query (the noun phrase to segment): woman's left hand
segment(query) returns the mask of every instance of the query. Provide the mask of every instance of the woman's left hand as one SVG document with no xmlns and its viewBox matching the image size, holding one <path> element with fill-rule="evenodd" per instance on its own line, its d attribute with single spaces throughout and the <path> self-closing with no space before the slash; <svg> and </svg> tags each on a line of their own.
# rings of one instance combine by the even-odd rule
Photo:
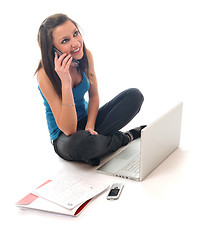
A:
<svg viewBox="0 0 206 240">
<path fill-rule="evenodd" d="M 85 128 L 86 131 L 88 131 L 93 135 L 98 135 L 98 134 L 94 129 L 90 128 Z"/>
</svg>

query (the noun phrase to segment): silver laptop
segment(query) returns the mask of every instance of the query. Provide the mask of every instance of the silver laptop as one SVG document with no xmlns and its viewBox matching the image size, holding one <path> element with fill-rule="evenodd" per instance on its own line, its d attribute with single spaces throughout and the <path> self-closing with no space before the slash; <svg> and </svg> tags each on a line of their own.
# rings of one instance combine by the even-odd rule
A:
<svg viewBox="0 0 206 240">
<path fill-rule="evenodd" d="M 111 175 L 130 179 L 138 181 L 141 181 L 163 161 L 172 153 L 178 148 L 180 141 L 181 124 L 183 103 L 181 102 L 175 106 L 166 113 L 160 117 L 155 121 L 142 130 L 141 134 L 141 138 L 133 141 L 125 147 L 122 148 L 120 152 L 119 152 L 108 161 L 100 167 L 97 170 L 103 173 Z"/>
</svg>

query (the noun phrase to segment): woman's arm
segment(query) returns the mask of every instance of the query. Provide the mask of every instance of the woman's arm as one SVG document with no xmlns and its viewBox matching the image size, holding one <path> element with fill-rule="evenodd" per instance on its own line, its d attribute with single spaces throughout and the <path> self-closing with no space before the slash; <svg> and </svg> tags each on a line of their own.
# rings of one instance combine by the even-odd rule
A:
<svg viewBox="0 0 206 240">
<path fill-rule="evenodd" d="M 94 64 L 92 55 L 90 51 L 88 49 L 87 51 L 89 66 L 89 77 L 91 81 L 90 85 L 89 94 L 88 114 L 88 116 L 87 123 L 85 129 L 86 130 L 90 131 L 91 134 L 98 134 L 95 130 L 95 124 L 98 111 L 99 107 L 99 98 L 97 82 L 96 76 L 94 68 Z"/>
<path fill-rule="evenodd" d="M 71 63 L 71 60 L 69 60 L 69 55 L 65 58 L 66 54 L 64 54 L 58 58 L 56 53 L 55 58 L 55 69 L 59 76 L 61 80 L 62 84 L 62 99 L 60 99 L 55 90 L 50 80 L 45 72 L 43 68 L 38 71 L 37 78 L 41 91 L 47 100 L 50 106 L 54 116 L 56 123 L 60 130 L 67 136 L 72 134 L 76 132 L 77 128 L 77 117 L 72 90 L 71 79 L 69 72 L 69 67 Z"/>
</svg>

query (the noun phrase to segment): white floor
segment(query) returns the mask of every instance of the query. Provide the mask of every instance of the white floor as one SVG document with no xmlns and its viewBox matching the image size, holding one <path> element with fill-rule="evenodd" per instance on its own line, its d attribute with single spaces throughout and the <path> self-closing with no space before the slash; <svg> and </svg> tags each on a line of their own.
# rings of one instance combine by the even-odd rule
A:
<svg viewBox="0 0 206 240">
<path fill-rule="evenodd" d="M 143 240 L 158 239 L 176 240 L 189 238 L 201 240 L 206 239 L 205 226 L 206 206 L 205 185 L 206 181 L 205 172 L 205 143 L 206 123 L 205 104 L 206 100 L 204 83 L 206 78 L 206 39 L 205 26 L 206 18 L 204 1 L 186 1 L 182 0 L 174 1 L 103 1 L 105 2 L 79 0 L 78 4 L 73 1 L 57 1 L 45 1 L 40 4 L 21 0 L 4 4 L 4 13 L 1 17 L 1 68 L 1 153 L 0 179 L 1 199 L 0 209 L 1 229 L 0 233 L 1 239 L 76 239 L 104 239 L 108 238 L 123 239 L 131 237 Z M 38 28 L 43 19 L 54 12 L 64 12 L 76 20 L 84 30 L 84 38 L 87 46 L 93 52 L 99 85 L 101 104 L 109 100 L 119 92 L 130 87 L 137 87 L 142 91 L 145 97 L 145 102 L 140 113 L 125 129 L 142 124 L 147 124 L 173 104 L 180 100 L 184 102 L 181 143 L 180 148 L 155 170 L 142 183 L 99 174 L 93 168 L 86 165 L 66 162 L 56 156 L 49 141 L 42 100 L 38 92 L 36 81 L 32 76 L 40 56 L 36 38 Z M 125 186 L 120 199 L 116 201 L 106 201 L 106 192 L 90 203 L 84 211 L 76 218 L 33 211 L 22 211 L 15 206 L 16 202 L 47 179 L 65 172 L 75 172 L 99 179 L 110 184 L 117 182 L 123 182 Z"/>
</svg>

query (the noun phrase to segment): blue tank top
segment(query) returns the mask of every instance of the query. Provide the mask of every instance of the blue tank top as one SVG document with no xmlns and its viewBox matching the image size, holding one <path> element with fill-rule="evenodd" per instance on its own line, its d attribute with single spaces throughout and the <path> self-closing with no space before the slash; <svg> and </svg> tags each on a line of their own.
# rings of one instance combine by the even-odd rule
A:
<svg viewBox="0 0 206 240">
<path fill-rule="evenodd" d="M 78 121 L 87 116 L 88 112 L 88 104 L 85 99 L 84 97 L 85 93 L 89 90 L 90 85 L 85 73 L 83 72 L 82 76 L 82 80 L 79 85 L 72 90 L 74 98 Z M 50 139 L 53 140 L 57 139 L 61 131 L 58 127 L 55 120 L 54 116 L 48 102 L 41 91 L 40 87 L 38 85 L 38 88 L 43 98 L 46 112 L 46 117 L 48 128 L 50 135 Z"/>
</svg>

